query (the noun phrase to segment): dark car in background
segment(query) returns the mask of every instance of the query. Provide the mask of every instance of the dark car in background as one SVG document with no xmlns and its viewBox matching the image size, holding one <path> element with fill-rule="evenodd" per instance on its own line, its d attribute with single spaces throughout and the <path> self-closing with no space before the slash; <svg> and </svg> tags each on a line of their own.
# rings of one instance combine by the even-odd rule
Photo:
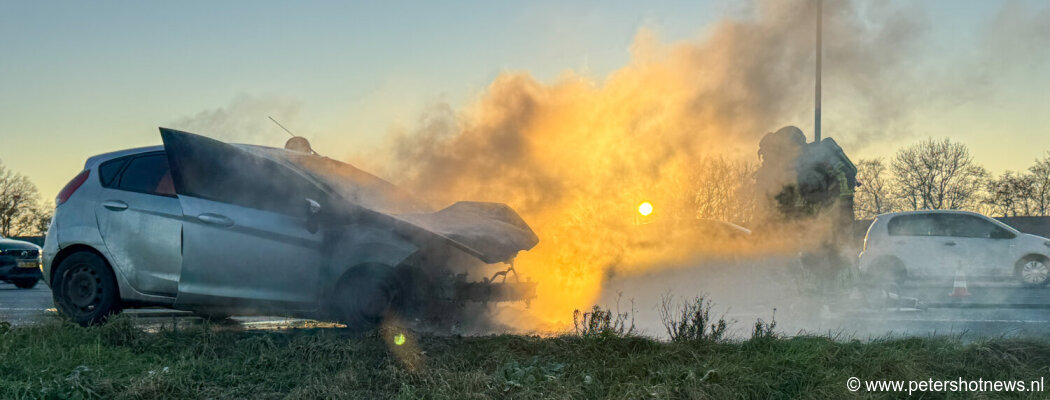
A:
<svg viewBox="0 0 1050 400">
<path fill-rule="evenodd" d="M 11 283 L 22 289 L 33 288 L 41 278 L 41 248 L 29 242 L 9 239 L 0 236 L 0 281 Z"/>
</svg>

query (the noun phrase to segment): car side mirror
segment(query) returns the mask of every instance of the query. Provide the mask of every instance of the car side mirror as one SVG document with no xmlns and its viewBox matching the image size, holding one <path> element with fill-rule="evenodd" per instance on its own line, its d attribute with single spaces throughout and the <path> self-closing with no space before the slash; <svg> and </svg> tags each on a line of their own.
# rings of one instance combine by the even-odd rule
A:
<svg viewBox="0 0 1050 400">
<path fill-rule="evenodd" d="M 319 228 L 320 219 L 318 217 L 322 208 L 320 204 L 316 201 L 312 199 L 306 198 L 307 206 L 307 213 L 306 228 L 308 232 L 312 233 L 316 233 Z"/>
</svg>

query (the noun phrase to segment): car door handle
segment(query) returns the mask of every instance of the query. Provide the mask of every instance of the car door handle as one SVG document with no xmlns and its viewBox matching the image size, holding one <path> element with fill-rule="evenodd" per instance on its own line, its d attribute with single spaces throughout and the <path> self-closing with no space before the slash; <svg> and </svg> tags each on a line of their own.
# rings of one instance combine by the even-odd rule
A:
<svg viewBox="0 0 1050 400">
<path fill-rule="evenodd" d="M 955 246 L 956 244 L 955 242 L 951 241 L 949 242 L 945 242 L 944 245 L 949 246 Z"/>
<path fill-rule="evenodd" d="M 234 221 L 231 219 L 222 215 L 209 213 L 197 215 L 197 219 L 202 222 L 207 224 L 220 226 L 225 227 L 230 227 L 234 225 Z"/>
<path fill-rule="evenodd" d="M 127 203 L 122 201 L 116 200 L 109 200 L 102 203 L 102 206 L 110 210 L 115 211 L 121 211 L 125 210 L 129 207 Z"/>
</svg>

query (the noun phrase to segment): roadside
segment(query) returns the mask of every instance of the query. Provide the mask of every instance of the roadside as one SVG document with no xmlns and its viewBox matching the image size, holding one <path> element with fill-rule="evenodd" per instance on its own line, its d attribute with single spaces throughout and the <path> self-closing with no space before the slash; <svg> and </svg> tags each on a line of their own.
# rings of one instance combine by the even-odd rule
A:
<svg viewBox="0 0 1050 400">
<path fill-rule="evenodd" d="M 419 335 L 389 329 L 361 337 L 333 329 L 296 329 L 280 331 L 241 331 L 218 329 L 208 324 L 149 332 L 136 328 L 129 317 L 121 317 L 102 327 L 84 328 L 57 320 L 17 327 L 0 327 L 0 398 L 529 398 L 843 398 L 856 392 L 848 386 L 851 379 L 1038 381 L 1043 376 L 1050 349 L 1047 340 L 1001 338 L 967 344 L 950 337 L 919 337 L 858 342 L 810 336 L 787 338 L 764 337 L 748 340 L 697 340 L 673 343 L 609 334 L 547 338 L 508 335 L 477 337 Z M 977 396 L 1042 398 L 1046 393 L 1004 393 L 956 393 L 965 398 Z M 885 397 L 900 398 L 900 392 L 880 392 Z"/>
</svg>

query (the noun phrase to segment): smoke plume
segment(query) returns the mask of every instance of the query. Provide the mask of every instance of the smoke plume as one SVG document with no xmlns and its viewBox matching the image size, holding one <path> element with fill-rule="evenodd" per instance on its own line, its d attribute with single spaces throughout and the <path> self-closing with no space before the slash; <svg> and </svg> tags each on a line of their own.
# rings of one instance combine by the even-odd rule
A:
<svg viewBox="0 0 1050 400">
<path fill-rule="evenodd" d="M 230 142 L 281 144 L 289 137 L 269 120 L 266 116 L 271 116 L 282 123 L 294 126 L 295 118 L 299 115 L 300 103 L 296 100 L 274 95 L 257 95 L 241 94 L 234 98 L 226 106 L 203 110 L 191 116 L 184 116 L 169 123 L 165 126 L 189 132 L 206 133 L 217 139 Z"/>
<path fill-rule="evenodd" d="M 431 109 L 414 129 L 395 133 L 389 147 L 392 168 L 386 175 L 439 206 L 466 199 L 507 203 L 521 214 L 542 239 L 536 248 L 519 256 L 517 269 L 541 283 L 538 296 L 528 313 L 530 327 L 564 326 L 574 307 L 584 307 L 597 298 L 607 274 L 639 271 L 656 265 L 623 266 L 633 250 L 631 236 L 638 226 L 637 205 L 644 200 L 654 204 L 653 220 L 693 219 L 701 212 L 746 223 L 744 216 L 698 210 L 698 199 L 719 199 L 703 183 L 712 159 L 731 163 L 755 163 L 758 138 L 788 123 L 806 127 L 812 113 L 814 49 L 814 1 L 760 1 L 750 17 L 720 20 L 697 39 L 664 44 L 652 31 L 641 29 L 630 49 L 630 62 L 600 81 L 571 72 L 552 82 L 541 82 L 524 72 L 501 73 L 475 103 L 458 110 L 448 106 Z M 901 110 L 896 92 L 879 88 L 902 63 L 901 53 L 920 31 L 915 13 L 885 4 L 838 1 L 825 3 L 825 59 L 828 66 L 825 84 L 858 96 L 847 103 L 862 117 L 841 120 L 840 127 L 882 127 Z M 673 257 L 683 262 L 692 256 L 688 247 Z M 742 196 L 739 191 L 729 191 L 724 196 Z M 746 175 L 735 186 L 748 185 Z"/>
</svg>

